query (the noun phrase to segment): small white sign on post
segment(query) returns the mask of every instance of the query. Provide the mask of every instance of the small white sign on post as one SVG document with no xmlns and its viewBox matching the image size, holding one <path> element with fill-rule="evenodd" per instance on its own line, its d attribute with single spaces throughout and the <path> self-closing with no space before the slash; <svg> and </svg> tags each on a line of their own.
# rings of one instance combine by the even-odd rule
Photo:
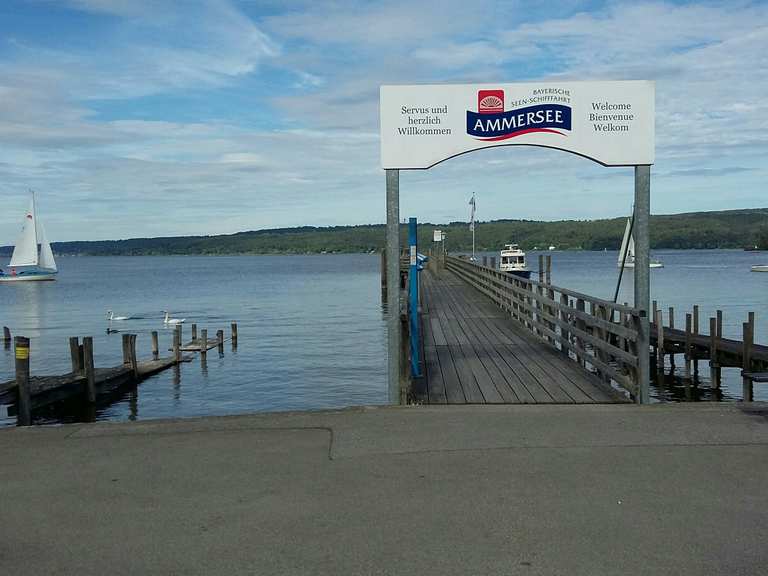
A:
<svg viewBox="0 0 768 576">
<path fill-rule="evenodd" d="M 434 230 L 433 233 L 433 242 L 441 242 L 443 239 L 443 234 L 441 230 Z"/>
<path fill-rule="evenodd" d="M 381 86 L 380 93 L 381 158 L 383 169 L 427 169 L 444 160 L 471 151 L 495 146 L 530 145 L 564 150 L 586 157 L 606 166 L 650 165 L 654 163 L 655 84 L 651 81 L 607 81 L 603 82 L 548 82 L 544 83 Z"/>
</svg>

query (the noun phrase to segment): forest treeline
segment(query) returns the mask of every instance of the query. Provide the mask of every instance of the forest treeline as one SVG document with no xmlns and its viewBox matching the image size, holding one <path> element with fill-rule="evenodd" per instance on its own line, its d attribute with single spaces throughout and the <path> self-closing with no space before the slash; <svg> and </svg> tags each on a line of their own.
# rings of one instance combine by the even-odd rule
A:
<svg viewBox="0 0 768 576">
<path fill-rule="evenodd" d="M 282 228 L 242 232 L 230 235 L 166 237 L 100 241 L 53 242 L 53 249 L 56 254 L 81 255 L 179 255 L 349 253 L 380 251 L 384 245 L 385 231 L 384 225 L 357 225 L 351 226 Z M 651 216 L 651 247 L 657 249 L 695 249 L 759 247 L 768 250 L 768 208 Z M 476 246 L 478 251 L 497 251 L 506 243 L 516 242 L 524 249 L 543 248 L 554 244 L 558 249 L 609 250 L 619 248 L 626 223 L 625 218 L 594 220 L 535 221 L 531 220 L 499 220 L 476 223 Z M 453 222 L 446 224 L 421 223 L 419 227 L 419 243 L 423 247 L 432 243 L 432 230 L 439 228 L 446 232 L 447 249 L 454 251 L 471 250 L 471 234 L 467 222 Z M 13 247 L 0 247 L 0 255 L 8 257 Z M 401 231 L 405 240 L 407 227 L 403 224 Z"/>
</svg>

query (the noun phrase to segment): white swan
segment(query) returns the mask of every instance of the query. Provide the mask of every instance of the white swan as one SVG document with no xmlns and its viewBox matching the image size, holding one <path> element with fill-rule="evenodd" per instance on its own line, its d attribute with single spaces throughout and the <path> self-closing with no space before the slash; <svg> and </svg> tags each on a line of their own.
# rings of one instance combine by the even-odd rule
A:
<svg viewBox="0 0 768 576">
<path fill-rule="evenodd" d="M 112 321 L 123 321 L 131 319 L 131 317 L 129 316 L 114 316 L 114 314 L 112 310 L 108 310 L 107 313 L 107 320 Z"/>
<path fill-rule="evenodd" d="M 171 325 L 184 323 L 185 319 L 183 317 L 182 319 L 176 318 L 169 318 L 169 313 L 168 311 L 164 311 L 165 315 L 164 322 L 164 324 L 171 324 Z"/>
</svg>

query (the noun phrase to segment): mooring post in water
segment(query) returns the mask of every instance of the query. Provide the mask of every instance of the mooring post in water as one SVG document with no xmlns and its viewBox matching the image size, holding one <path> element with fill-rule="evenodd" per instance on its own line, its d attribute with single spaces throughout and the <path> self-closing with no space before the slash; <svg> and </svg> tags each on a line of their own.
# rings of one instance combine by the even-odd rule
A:
<svg viewBox="0 0 768 576">
<path fill-rule="evenodd" d="M 17 387 L 17 405 L 18 409 L 17 420 L 17 424 L 21 426 L 27 426 L 31 424 L 31 406 L 30 379 L 30 342 L 28 338 L 21 336 L 14 337 L 15 359 L 15 379 Z"/>
<path fill-rule="evenodd" d="M 207 329 L 203 328 L 201 331 L 200 348 L 200 352 L 203 357 L 205 357 L 207 353 L 207 346 L 208 342 L 207 335 Z"/>
<path fill-rule="evenodd" d="M 743 374 L 751 371 L 751 355 L 754 336 L 754 326 L 752 322 L 743 323 L 743 350 L 742 354 L 743 358 L 742 369 L 743 401 L 748 402 L 753 401 L 753 388 L 752 379 Z M 750 313 L 751 319 L 753 319 L 752 313 Z"/>
<path fill-rule="evenodd" d="M 491 256 L 490 259 L 490 268 L 494 269 L 495 271 L 496 267 L 496 258 L 495 256 Z"/>
<path fill-rule="evenodd" d="M 9 348 L 12 340 L 10 329 L 6 326 L 4 326 L 3 329 L 3 340 L 5 348 Z"/>
<path fill-rule="evenodd" d="M 655 309 L 655 319 L 657 334 L 657 369 L 662 372 L 664 368 L 664 337 L 663 314 L 662 310 Z"/>
<path fill-rule="evenodd" d="M 545 262 L 545 278 L 546 284 L 551 285 L 552 259 L 551 255 L 546 255 Z"/>
<path fill-rule="evenodd" d="M 152 354 L 153 360 L 159 360 L 159 348 L 158 331 L 152 331 L 151 334 L 152 350 Z"/>
<path fill-rule="evenodd" d="M 223 354 L 224 348 L 223 349 L 224 339 L 224 331 L 220 329 L 221 330 L 217 330 L 217 340 L 218 350 L 219 354 Z"/>
<path fill-rule="evenodd" d="M 685 329 L 684 352 L 686 378 L 690 378 L 691 372 L 692 344 L 692 316 L 690 313 L 686 313 L 686 325 Z"/>
<path fill-rule="evenodd" d="M 196 323 L 192 323 L 191 328 L 191 340 L 193 344 L 197 339 L 197 327 Z"/>
<path fill-rule="evenodd" d="M 173 347 L 174 359 L 177 364 L 181 361 L 181 343 L 182 339 L 181 332 L 181 325 L 177 324 L 174 330 L 174 340 Z"/>
<path fill-rule="evenodd" d="M 710 317 L 709 320 L 710 348 L 710 377 L 712 385 L 716 388 L 720 388 L 720 383 L 718 375 L 718 349 L 717 326 L 717 319 L 714 317 Z"/>
<path fill-rule="evenodd" d="M 235 348 L 237 347 L 238 329 L 237 323 L 232 321 L 231 326 L 231 333 L 232 347 Z"/>
<path fill-rule="evenodd" d="M 83 337 L 84 365 L 84 370 L 86 381 L 85 393 L 86 401 L 91 404 L 95 403 L 96 399 L 96 391 L 95 374 L 93 354 L 93 340 L 91 336 Z"/>
<path fill-rule="evenodd" d="M 130 356 L 129 351 L 130 343 L 129 334 L 122 334 L 122 348 L 123 364 L 126 365 L 130 363 Z"/>
<path fill-rule="evenodd" d="M 139 376 L 138 367 L 137 357 L 136 352 L 136 344 L 137 334 L 130 334 L 128 339 L 129 345 L 129 363 L 131 370 L 133 380 L 137 381 Z"/>
<path fill-rule="evenodd" d="M 78 373 L 82 371 L 82 368 L 80 350 L 79 337 L 70 337 L 69 340 L 71 361 L 72 373 Z"/>
</svg>

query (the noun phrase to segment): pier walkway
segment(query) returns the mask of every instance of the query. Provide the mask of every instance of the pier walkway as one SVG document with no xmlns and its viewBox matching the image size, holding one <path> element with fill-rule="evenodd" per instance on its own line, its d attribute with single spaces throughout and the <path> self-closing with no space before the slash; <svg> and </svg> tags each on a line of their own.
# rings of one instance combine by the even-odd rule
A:
<svg viewBox="0 0 768 576">
<path fill-rule="evenodd" d="M 426 392 L 420 400 L 432 404 L 452 404 L 605 403 L 624 402 L 628 400 L 553 347 L 534 338 L 517 326 L 510 316 L 486 296 L 449 270 L 421 272 L 422 308 L 426 378 Z"/>
</svg>

